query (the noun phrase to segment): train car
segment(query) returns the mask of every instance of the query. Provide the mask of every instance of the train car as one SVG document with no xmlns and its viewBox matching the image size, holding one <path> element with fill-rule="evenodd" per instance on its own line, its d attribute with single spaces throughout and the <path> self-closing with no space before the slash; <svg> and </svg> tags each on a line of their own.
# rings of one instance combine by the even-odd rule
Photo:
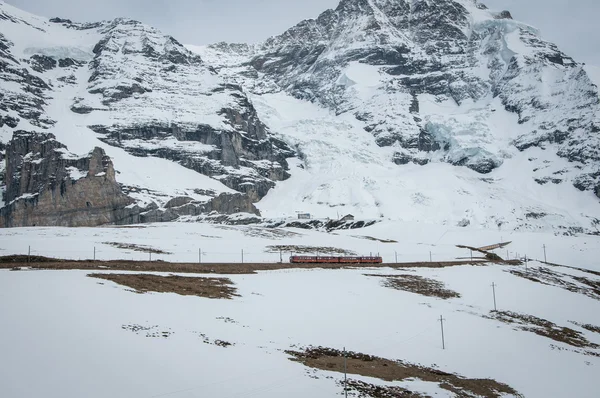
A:
<svg viewBox="0 0 600 398">
<path fill-rule="evenodd" d="M 377 256 L 358 257 L 356 256 L 351 257 L 351 256 L 340 257 L 332 256 L 290 256 L 290 263 L 336 263 L 359 264 L 379 264 L 383 262 L 381 257 Z"/>
</svg>

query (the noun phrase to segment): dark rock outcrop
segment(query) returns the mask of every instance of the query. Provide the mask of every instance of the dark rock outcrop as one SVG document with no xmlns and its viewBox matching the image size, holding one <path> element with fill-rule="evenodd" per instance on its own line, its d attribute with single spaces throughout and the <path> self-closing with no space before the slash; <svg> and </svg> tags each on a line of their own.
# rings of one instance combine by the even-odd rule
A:
<svg viewBox="0 0 600 398">
<path fill-rule="evenodd" d="M 50 57 L 43 55 L 35 54 L 30 57 L 30 61 L 32 69 L 37 72 L 42 73 L 46 71 L 54 69 L 57 65 L 57 61 Z"/>
<path fill-rule="evenodd" d="M 46 93 L 50 88 L 44 80 L 33 74 L 26 68 L 27 62 L 22 63 L 11 54 L 11 48 L 15 45 L 0 32 L 0 82 L 11 82 L 6 85 L 0 85 L 0 126 L 6 124 L 13 128 L 17 127 L 21 119 L 27 120 L 33 125 L 40 128 L 47 128 L 56 123 L 47 117 L 44 109 L 47 104 L 47 97 Z M 52 58 L 40 55 L 33 55 L 29 61 L 32 69 L 40 72 L 54 67 L 56 63 Z M 7 115 L 12 111 L 17 114 L 18 118 Z"/>
<path fill-rule="evenodd" d="M 105 224 L 116 224 L 130 216 L 136 209 L 127 209 L 134 201 L 124 194 L 115 179 L 115 172 L 111 161 L 101 148 L 96 148 L 86 157 L 77 159 L 69 156 L 65 146 L 58 142 L 52 134 L 42 134 L 20 131 L 14 133 L 13 138 L 6 147 L 6 166 L 5 177 L 7 205 L 0 210 L 0 227 L 47 226 L 93 226 Z"/>
<path fill-rule="evenodd" d="M 193 201 L 193 198 L 187 197 L 176 197 L 167 202 L 164 207 L 167 209 L 179 207 L 187 204 Z"/>
</svg>

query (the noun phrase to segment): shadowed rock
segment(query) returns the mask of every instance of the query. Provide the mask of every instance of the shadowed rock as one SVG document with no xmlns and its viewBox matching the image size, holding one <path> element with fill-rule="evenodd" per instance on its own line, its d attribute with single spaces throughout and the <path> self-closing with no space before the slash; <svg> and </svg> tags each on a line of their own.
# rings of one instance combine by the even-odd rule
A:
<svg viewBox="0 0 600 398">
<path fill-rule="evenodd" d="M 67 152 L 66 147 L 57 141 L 52 134 L 41 134 L 19 131 L 14 133 L 13 138 L 6 147 L 6 171 L 5 176 L 7 205 L 0 210 L 0 227 L 49 226 L 93 226 L 105 224 L 118 223 L 137 210 L 127 208 L 134 201 L 123 193 L 120 186 L 115 179 L 115 173 L 112 162 L 102 149 L 97 147 L 86 157 L 75 158 Z"/>
</svg>

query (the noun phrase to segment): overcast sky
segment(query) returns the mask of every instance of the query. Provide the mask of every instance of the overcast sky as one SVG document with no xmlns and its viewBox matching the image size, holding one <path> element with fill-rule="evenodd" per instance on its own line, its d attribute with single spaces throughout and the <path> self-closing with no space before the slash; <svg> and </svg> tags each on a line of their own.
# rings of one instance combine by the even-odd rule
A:
<svg viewBox="0 0 600 398">
<path fill-rule="evenodd" d="M 67 17 L 77 21 L 95 21 L 122 16 L 133 18 L 154 26 L 185 44 L 206 44 L 219 41 L 240 42 L 255 42 L 280 33 L 303 19 L 316 17 L 324 10 L 335 7 L 340 0 L 7 0 L 8 3 L 38 15 Z M 600 66 L 600 33 L 597 25 L 600 14 L 600 0 L 484 0 L 483 3 L 494 9 L 509 9 L 515 18 L 539 28 L 544 38 L 556 43 L 565 52 L 579 61 Z"/>
</svg>

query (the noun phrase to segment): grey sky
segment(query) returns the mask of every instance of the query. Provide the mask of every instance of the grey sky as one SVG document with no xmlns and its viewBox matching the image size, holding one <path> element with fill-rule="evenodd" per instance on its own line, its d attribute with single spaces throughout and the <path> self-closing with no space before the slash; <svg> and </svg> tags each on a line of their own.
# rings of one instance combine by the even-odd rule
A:
<svg viewBox="0 0 600 398">
<path fill-rule="evenodd" d="M 99 0 L 6 0 L 10 4 L 38 15 L 67 17 L 77 21 L 94 21 L 122 16 L 133 18 L 154 26 L 171 35 L 181 42 L 192 44 L 206 44 L 219 41 L 240 42 L 255 42 L 280 33 L 303 19 L 317 17 L 322 11 L 336 6 L 339 0 Z M 559 45 L 562 50 L 579 61 L 600 66 L 600 35 L 596 26 L 600 10 L 600 0 L 484 0 L 483 3 L 494 9 L 509 9 L 515 18 L 539 28 L 543 37 Z"/>
</svg>

